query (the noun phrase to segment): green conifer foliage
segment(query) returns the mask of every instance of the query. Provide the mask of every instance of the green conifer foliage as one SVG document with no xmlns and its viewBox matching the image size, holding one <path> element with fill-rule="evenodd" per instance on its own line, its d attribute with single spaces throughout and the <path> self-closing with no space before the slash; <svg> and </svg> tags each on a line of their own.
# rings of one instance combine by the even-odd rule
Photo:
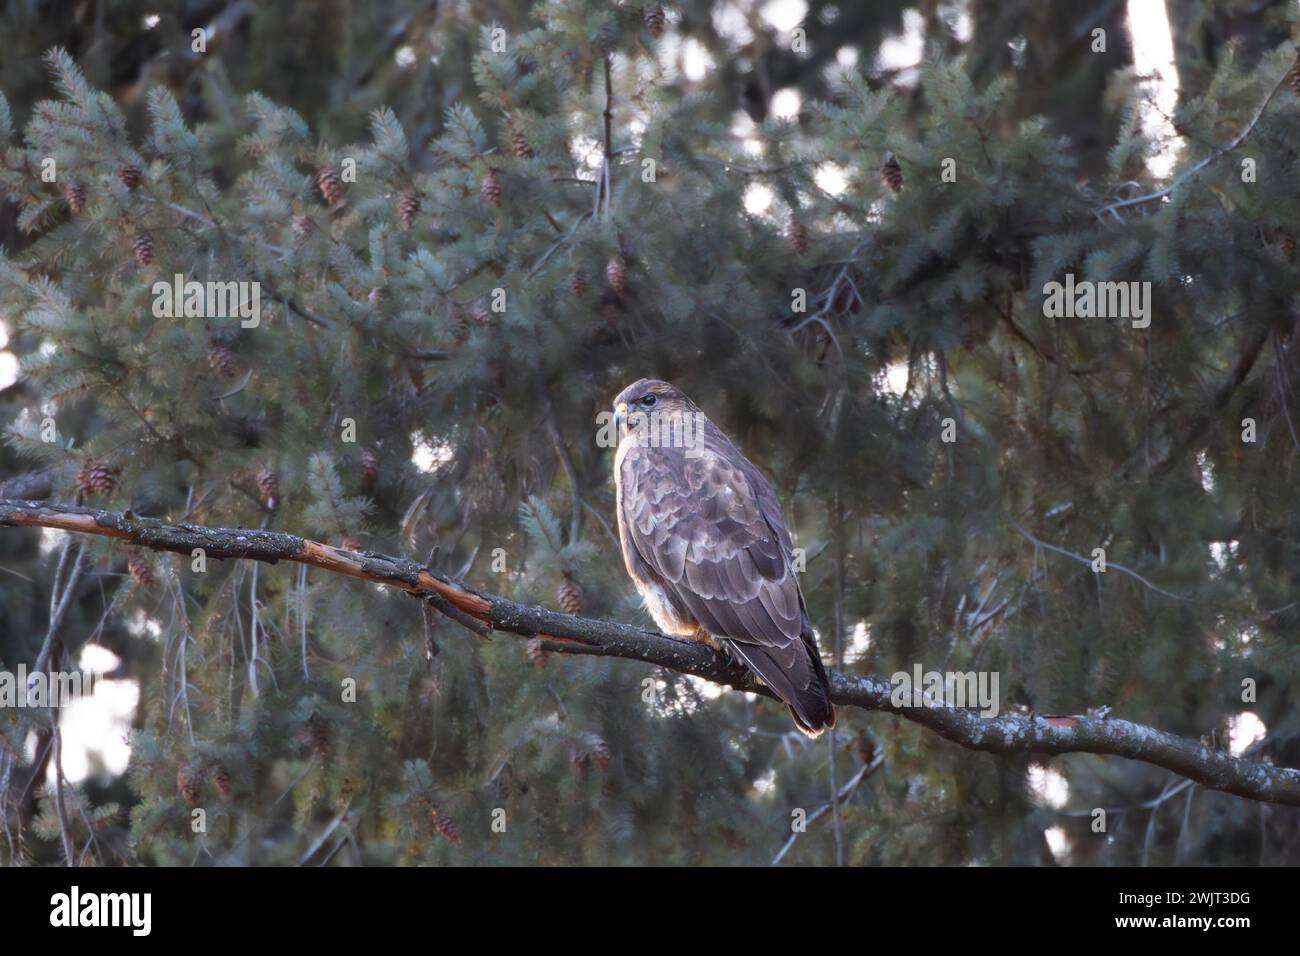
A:
<svg viewBox="0 0 1300 956">
<path fill-rule="evenodd" d="M 41 27 L 0 64 L 1 320 L 20 372 L 0 394 L 0 497 L 40 497 L 202 525 L 286 531 L 350 549 L 410 556 L 485 591 L 552 608 L 565 581 L 579 587 L 583 614 L 645 624 L 616 542 L 610 449 L 598 445 L 596 417 L 625 384 L 647 375 L 674 381 L 772 475 L 806 566 L 801 579 L 828 663 L 851 674 L 927 670 L 997 672 L 1002 712 L 1081 714 L 1093 708 L 1226 748 L 1230 719 L 1248 710 L 1268 728 L 1255 757 L 1299 767 L 1297 548 L 1296 176 L 1300 101 L 1282 82 L 1295 54 L 1268 25 L 1195 67 L 1174 118 L 1182 151 L 1164 180 L 1147 165 L 1161 147 L 1141 121 L 1144 91 L 1122 35 L 1098 54 L 1017 3 L 959 36 L 945 3 L 920 5 L 929 45 L 908 86 L 871 66 L 877 48 L 904 25 L 903 4 L 808 4 L 802 50 L 787 31 L 725 32 L 711 4 L 572 1 L 487 8 L 469 4 L 259 5 L 192 57 L 149 52 L 189 50 L 189 24 L 169 13 L 153 28 L 111 19 L 103 47 L 47 53 L 41 75 L 30 43 L 78 45 Z M 60 861 L 68 846 L 107 864 L 675 864 L 784 862 L 865 864 L 1295 862 L 1295 812 L 1172 783 L 1157 769 L 1084 754 L 1053 758 L 969 752 L 899 718 L 844 708 L 835 734 L 807 742 L 772 703 L 633 661 L 550 652 L 503 634 L 485 640 L 403 594 L 302 566 L 149 553 L 150 583 L 113 540 L 0 529 L 0 664 L 36 661 L 61 582 L 75 582 L 55 662 L 72 667 L 88 644 L 109 648 L 139 688 L 128 771 L 69 786 L 63 815 L 46 791 L 3 798 L 1 860 Z M 1150 320 L 1051 316 L 1044 288 L 1069 274 L 1081 282 L 1150 282 Z M 0 709 L 0 754 L 20 779 L 52 738 L 48 715 Z M 257 283 L 255 317 L 166 301 L 178 274 L 186 283 Z M 842 787 L 846 798 L 785 847 L 797 812 L 812 816 Z M 1051 66 L 1067 55 L 1082 64 L 1075 84 L 1057 87 Z M 685 43 L 713 59 L 703 78 L 682 68 Z M 1069 795 L 1057 806 L 1033 782 L 1059 775 Z M 776 115 L 774 93 L 801 94 L 797 116 Z M 128 81 L 107 66 L 104 49 L 139 67 Z M 1094 807 L 1112 808 L 1107 835 L 1090 829 Z M 1004 51 L 1018 35 L 1035 55 L 1018 63 Z"/>
</svg>

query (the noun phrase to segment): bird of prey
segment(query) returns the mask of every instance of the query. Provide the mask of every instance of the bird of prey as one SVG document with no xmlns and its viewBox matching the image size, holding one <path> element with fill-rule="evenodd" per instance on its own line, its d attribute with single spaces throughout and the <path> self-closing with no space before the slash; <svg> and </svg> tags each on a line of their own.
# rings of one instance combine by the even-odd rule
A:
<svg viewBox="0 0 1300 956">
<path fill-rule="evenodd" d="M 619 535 L 626 567 L 656 624 L 667 634 L 703 641 L 724 649 L 755 674 L 787 705 L 798 729 L 814 738 L 836 722 L 828 681 L 792 561 L 792 547 L 773 485 L 679 389 L 664 381 L 642 379 L 623 390 L 615 400 L 614 418 L 620 437 L 614 467 Z"/>
</svg>

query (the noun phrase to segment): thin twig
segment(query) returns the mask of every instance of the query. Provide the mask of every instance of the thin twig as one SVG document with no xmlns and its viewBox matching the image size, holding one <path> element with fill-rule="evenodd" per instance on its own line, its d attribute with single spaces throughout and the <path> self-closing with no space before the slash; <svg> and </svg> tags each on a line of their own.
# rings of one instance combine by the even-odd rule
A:
<svg viewBox="0 0 1300 956">
<path fill-rule="evenodd" d="M 300 858 L 298 865 L 303 867 L 314 856 L 333 833 L 346 819 L 350 806 L 349 802 L 340 810 L 325 828 L 319 836 L 307 849 Z"/>
<path fill-rule="evenodd" d="M 1106 559 L 1105 569 L 1114 569 L 1128 575 L 1153 591 L 1175 600 L 1190 603 L 1197 603 L 1195 599 L 1176 594 L 1160 587 L 1139 573 L 1121 564 Z M 1091 559 L 1037 538 L 1013 520 L 1010 524 L 1021 536 L 1036 546 L 1070 558 L 1091 567 L 1093 563 Z"/>
<path fill-rule="evenodd" d="M 1154 192 L 1115 202 L 1100 209 L 1098 214 L 1115 213 L 1120 209 L 1140 205 L 1160 199 L 1170 194 L 1185 182 L 1222 157 L 1239 147 L 1253 131 L 1277 92 L 1287 83 L 1285 74 L 1270 91 L 1246 127 L 1232 140 L 1195 164 L 1177 177 L 1168 186 Z"/>
<path fill-rule="evenodd" d="M 65 781 L 62 762 L 62 736 L 58 708 L 52 705 L 49 710 L 52 727 L 55 773 L 55 802 L 66 866 L 73 867 L 77 865 L 74 861 L 75 847 L 67 814 L 64 795 Z"/>
<path fill-rule="evenodd" d="M 878 769 L 884 762 L 883 754 L 877 756 L 870 764 L 865 765 L 840 789 L 835 800 L 821 806 L 808 815 L 805 821 L 805 829 L 832 808 L 836 808 L 849 799 L 863 780 Z M 794 831 L 773 859 L 771 865 L 777 866 L 795 843 L 801 831 Z"/>
</svg>

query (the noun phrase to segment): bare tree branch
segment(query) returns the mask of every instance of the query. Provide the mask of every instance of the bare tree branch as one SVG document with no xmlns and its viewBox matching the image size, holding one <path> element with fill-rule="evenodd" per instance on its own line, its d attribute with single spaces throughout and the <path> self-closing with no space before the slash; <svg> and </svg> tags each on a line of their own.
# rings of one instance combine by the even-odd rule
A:
<svg viewBox="0 0 1300 956">
<path fill-rule="evenodd" d="M 625 658 L 650 663 L 748 692 L 775 697 L 746 670 L 704 644 L 676 639 L 639 627 L 569 615 L 513 602 L 463 585 L 410 559 L 369 552 L 352 552 L 291 534 L 261 530 L 204 527 L 82 507 L 0 499 L 0 527 L 46 527 L 115 538 L 141 547 L 190 555 L 197 547 L 213 558 L 242 558 L 271 563 L 291 561 L 401 590 L 451 608 L 491 629 L 530 638 L 540 636 L 547 651 Z M 1099 715 L 1053 716 L 1015 714 L 992 717 L 932 701 L 924 707 L 895 703 L 895 687 L 885 677 L 832 672 L 832 700 L 838 704 L 891 713 L 914 722 L 968 749 L 993 753 L 1085 753 L 1120 756 L 1167 769 L 1207 788 L 1269 803 L 1300 806 L 1300 771 L 1232 754 L 1143 725 Z"/>
</svg>

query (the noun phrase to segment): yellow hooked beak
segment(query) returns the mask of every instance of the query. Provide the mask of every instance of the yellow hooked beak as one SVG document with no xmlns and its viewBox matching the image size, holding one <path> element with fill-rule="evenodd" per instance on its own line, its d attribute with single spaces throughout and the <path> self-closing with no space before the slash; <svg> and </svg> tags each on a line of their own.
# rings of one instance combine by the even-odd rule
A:
<svg viewBox="0 0 1300 956">
<path fill-rule="evenodd" d="M 616 407 L 614 413 L 614 422 L 617 435 L 621 435 L 626 426 L 628 411 L 627 403 L 620 402 Z"/>
</svg>

